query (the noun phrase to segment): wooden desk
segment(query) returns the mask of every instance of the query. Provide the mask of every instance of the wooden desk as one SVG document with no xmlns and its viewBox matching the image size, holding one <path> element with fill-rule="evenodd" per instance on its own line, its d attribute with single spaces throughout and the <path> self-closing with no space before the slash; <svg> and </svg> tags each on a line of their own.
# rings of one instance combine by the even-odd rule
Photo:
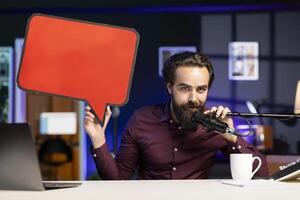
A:
<svg viewBox="0 0 300 200">
<path fill-rule="evenodd" d="M 274 200 L 293 199 L 299 199 L 300 193 L 300 183 L 285 183 L 281 186 L 269 184 L 265 184 L 259 187 L 240 187 L 222 184 L 219 180 L 172 180 L 142 181 L 136 180 L 138 181 L 84 181 L 81 186 L 74 188 L 51 190 L 39 192 L 33 191 L 0 191 L 0 200 L 57 200 L 61 199 L 66 200 L 85 200 L 94 199 L 107 200 L 120 199 L 125 200 L 158 199 L 165 200 L 169 199 L 174 200 L 194 199 L 225 200 L 249 200 L 270 199 Z"/>
</svg>

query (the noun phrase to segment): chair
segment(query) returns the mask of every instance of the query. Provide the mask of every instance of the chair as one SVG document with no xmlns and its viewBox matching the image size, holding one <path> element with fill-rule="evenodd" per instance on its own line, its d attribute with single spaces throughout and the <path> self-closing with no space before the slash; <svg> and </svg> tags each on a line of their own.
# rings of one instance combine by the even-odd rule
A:
<svg viewBox="0 0 300 200">
<path fill-rule="evenodd" d="M 53 174 L 49 177 L 45 177 L 43 178 L 57 180 L 58 178 L 58 167 L 62 165 L 71 161 L 72 161 L 73 155 L 71 147 L 64 140 L 60 138 L 50 138 L 52 139 L 47 139 L 43 144 L 42 142 L 39 152 L 39 159 L 42 163 L 50 166 L 50 169 L 54 167 L 54 172 L 50 172 L 50 174 L 46 173 L 47 174 L 46 176 Z"/>
</svg>

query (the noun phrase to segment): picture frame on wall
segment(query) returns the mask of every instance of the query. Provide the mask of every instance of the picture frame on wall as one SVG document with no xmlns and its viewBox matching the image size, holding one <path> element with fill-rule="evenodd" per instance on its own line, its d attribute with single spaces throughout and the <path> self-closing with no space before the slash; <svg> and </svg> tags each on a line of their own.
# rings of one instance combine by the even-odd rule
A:
<svg viewBox="0 0 300 200">
<path fill-rule="evenodd" d="M 229 53 L 228 65 L 229 69 L 229 80 L 258 80 L 259 78 L 259 58 L 258 60 L 259 52 L 259 46 L 258 42 L 230 42 L 228 47 Z"/>
<path fill-rule="evenodd" d="M 158 71 L 159 77 L 163 77 L 162 72 L 164 62 L 171 56 L 177 53 L 188 51 L 195 52 L 197 51 L 197 48 L 194 46 L 161 46 L 163 47 L 159 47 L 158 54 L 159 60 L 158 67 Z"/>
</svg>

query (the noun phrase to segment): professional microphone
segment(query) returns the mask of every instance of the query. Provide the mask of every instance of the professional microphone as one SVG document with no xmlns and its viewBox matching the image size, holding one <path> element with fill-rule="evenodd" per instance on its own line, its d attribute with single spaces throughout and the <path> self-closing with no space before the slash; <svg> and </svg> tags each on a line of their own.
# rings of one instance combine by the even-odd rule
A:
<svg viewBox="0 0 300 200">
<path fill-rule="evenodd" d="M 213 130 L 217 131 L 221 133 L 227 133 L 235 135 L 239 135 L 237 131 L 235 129 L 229 128 L 227 124 L 223 122 L 222 122 L 217 118 L 216 118 L 214 114 L 210 114 L 206 115 L 199 111 L 195 111 L 197 112 L 193 113 L 192 120 L 193 121 L 205 127 L 209 130 Z"/>
</svg>

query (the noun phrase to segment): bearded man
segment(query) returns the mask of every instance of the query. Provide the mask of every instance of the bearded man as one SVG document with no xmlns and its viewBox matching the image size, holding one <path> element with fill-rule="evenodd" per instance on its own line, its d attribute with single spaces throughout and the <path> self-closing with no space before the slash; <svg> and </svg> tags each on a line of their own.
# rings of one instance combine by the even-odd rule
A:
<svg viewBox="0 0 300 200">
<path fill-rule="evenodd" d="M 108 107 L 105 121 L 103 127 L 99 124 L 88 106 L 86 107 L 85 128 L 92 142 L 93 147 L 91 151 L 99 174 L 102 179 L 111 180 L 119 180 L 130 179 L 133 173 L 137 171 L 138 179 L 195 179 L 208 178 L 215 161 L 216 153 L 220 150 L 227 155 L 234 153 L 250 153 L 261 158 L 262 164 L 255 176 L 268 176 L 268 172 L 265 158 L 259 153 L 255 147 L 249 144 L 241 137 L 227 133 L 221 133 L 210 131 L 199 125 L 192 120 L 192 116 L 196 112 L 213 115 L 221 121 L 228 124 L 229 128 L 234 129 L 233 120 L 226 114 L 231 111 L 226 107 L 220 105 L 209 108 L 204 107 L 207 99 L 208 93 L 214 79 L 214 73 L 212 64 L 205 55 L 199 53 L 189 52 L 184 52 L 173 55 L 164 63 L 163 74 L 165 84 L 170 97 L 170 102 L 152 106 L 146 106 L 135 111 L 129 120 L 123 133 L 122 141 L 117 154 L 115 158 L 112 157 L 108 149 L 105 138 L 105 129 L 111 114 L 109 107 Z"/>
</svg>

